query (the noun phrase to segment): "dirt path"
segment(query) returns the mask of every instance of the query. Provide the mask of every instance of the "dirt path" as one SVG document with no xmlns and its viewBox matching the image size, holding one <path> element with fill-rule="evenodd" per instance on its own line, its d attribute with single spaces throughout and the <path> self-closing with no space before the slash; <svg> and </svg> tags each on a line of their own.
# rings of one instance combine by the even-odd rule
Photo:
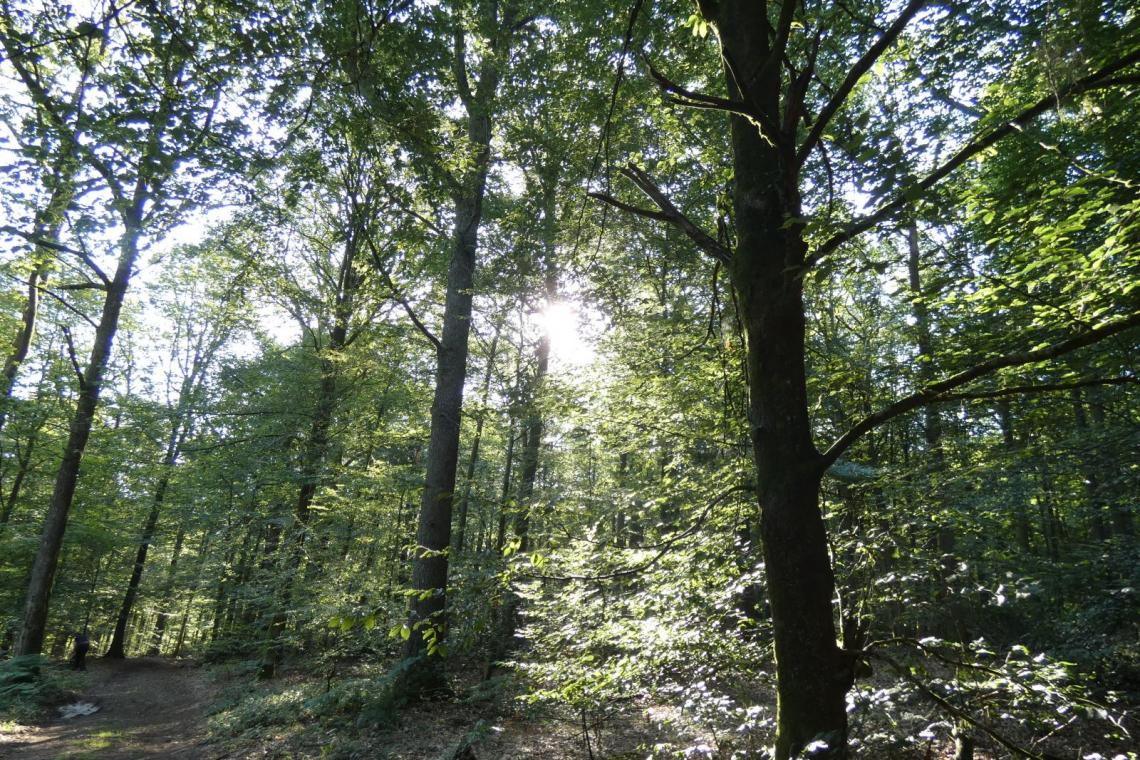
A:
<svg viewBox="0 0 1140 760">
<path fill-rule="evenodd" d="M 206 739 L 205 709 L 213 697 L 213 689 L 199 670 L 180 666 L 159 658 L 142 658 L 122 661 L 90 660 L 91 684 L 81 699 L 100 705 L 100 710 L 92 715 L 64 720 L 56 718 L 41 726 L 18 726 L 15 731 L 0 732 L 0 758 L 16 760 L 135 760 L 139 758 L 169 758 L 173 760 L 204 760 L 212 755 L 203 745 Z"/>
</svg>

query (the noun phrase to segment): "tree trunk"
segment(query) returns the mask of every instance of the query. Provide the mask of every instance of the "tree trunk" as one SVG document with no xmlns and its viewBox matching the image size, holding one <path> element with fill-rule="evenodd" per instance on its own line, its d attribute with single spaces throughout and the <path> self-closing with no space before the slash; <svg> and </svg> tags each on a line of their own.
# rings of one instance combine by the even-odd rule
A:
<svg viewBox="0 0 1140 760">
<path fill-rule="evenodd" d="M 320 486 L 326 481 L 325 470 L 330 447 L 329 432 L 337 402 L 339 368 L 338 359 L 349 343 L 349 331 L 361 278 L 356 269 L 355 261 L 365 230 L 366 216 L 354 211 L 346 237 L 343 254 L 338 269 L 335 300 L 327 345 L 322 350 L 318 344 L 319 380 L 316 405 L 300 463 L 300 484 L 294 510 L 293 525 L 282 545 L 289 567 L 301 567 L 303 559 L 303 548 L 308 537 L 311 507 Z M 261 676 L 268 678 L 275 674 L 283 654 L 280 638 L 286 624 L 286 610 L 292 599 L 294 590 L 293 573 L 283 576 L 279 607 L 269 621 L 266 646 L 262 655 Z M 319 568 L 316 558 L 311 558 L 304 575 L 305 586 L 311 585 Z M 353 203 L 354 210 L 361 208 L 360 203 Z"/>
<path fill-rule="evenodd" d="M 22 315 L 20 328 L 13 342 L 12 350 L 5 361 L 0 382 L 2 384 L 0 402 L 0 431 L 2 431 L 7 421 L 13 387 L 20 367 L 27 356 L 35 332 L 38 314 L 39 290 L 42 281 L 46 280 L 49 265 L 46 259 L 37 263 L 27 278 L 27 295 Z"/>
<path fill-rule="evenodd" d="M 416 555 L 412 573 L 412 589 L 418 593 L 410 598 L 408 627 L 412 630 L 403 650 L 405 659 L 428 655 L 408 683 L 411 693 L 435 690 L 442 686 L 441 649 L 446 633 L 445 609 L 449 549 L 463 397 L 466 372 L 478 238 L 491 153 L 492 113 L 501 75 L 500 66 L 506 67 L 514 24 L 513 11 L 508 7 L 500 11 L 497 3 L 480 3 L 479 11 L 497 28 L 488 50 L 483 51 L 478 81 L 473 91 L 467 75 L 465 31 L 456 30 L 454 63 L 460 98 L 466 111 L 466 137 L 473 161 L 456 190 L 452 252 L 448 270 L 442 333 L 437 348 L 436 382 L 432 408 L 425 483 L 418 522 Z"/>
<path fill-rule="evenodd" d="M 111 644 L 106 656 L 112 658 L 124 658 L 127 622 L 138 592 L 148 553 L 174 470 L 186 440 L 192 430 L 191 407 L 202 381 L 204 372 L 213 353 L 212 349 L 203 351 L 200 339 L 192 359 L 190 372 L 183 377 L 174 410 L 166 447 L 161 465 L 161 475 L 155 491 L 152 504 L 137 552 L 135 562 L 117 621 Z M 175 562 L 180 549 L 182 533 L 180 529 L 175 555 Z M 158 621 L 164 621 L 161 613 Z"/>
<path fill-rule="evenodd" d="M 453 499 L 455 486 L 463 395 L 466 371 L 478 229 L 482 211 L 482 181 L 478 194 L 457 200 L 453 253 L 449 267 L 443 329 L 437 354 L 437 368 L 427 458 L 427 471 L 416 536 L 417 547 L 412 574 L 412 588 L 419 593 L 411 601 L 409 623 L 412 632 L 404 648 L 404 657 L 415 657 L 425 652 L 436 653 L 445 636 L 444 612 Z M 490 126 L 488 121 L 485 131 L 489 142 Z"/>
<path fill-rule="evenodd" d="M 151 644 L 147 652 L 147 656 L 160 656 L 166 627 L 170 614 L 168 607 L 168 598 L 170 594 L 185 535 L 185 526 L 180 526 L 177 532 L 170 562 L 166 575 L 166 580 L 160 598 L 164 606 L 159 610 L 152 637 Z"/>
<path fill-rule="evenodd" d="M 40 433 L 47 419 L 47 415 L 43 415 L 38 418 L 36 426 L 30 431 L 28 438 L 23 447 L 17 447 L 17 470 L 8 494 L 0 510 L 0 528 L 9 522 L 18 499 L 24 482 L 31 469 L 31 460 Z"/>
<path fill-rule="evenodd" d="M 1013 499 L 1014 509 L 1014 526 L 1015 539 L 1019 548 L 1026 553 L 1031 553 L 1031 525 L 1026 508 L 1027 494 L 1019 469 L 1011 461 L 1008 466 L 1015 484 Z M 1003 399 L 997 402 L 998 419 L 1003 438 L 1003 446 L 1007 453 L 1011 457 L 1022 449 L 1014 433 L 1010 401 Z"/>
<path fill-rule="evenodd" d="M 1134 536 L 1134 523 L 1130 507 L 1132 499 L 1126 494 L 1123 498 L 1118 497 L 1110 500 L 1110 510 L 1112 533 L 1130 539 Z M 1103 431 L 1106 425 L 1104 405 L 1094 398 L 1090 405 L 1094 426 L 1099 430 Z M 1101 491 L 1107 492 L 1107 482 L 1113 479 L 1111 472 L 1106 472 Z M 1109 499 L 1106 492 L 1102 498 Z"/>
<path fill-rule="evenodd" d="M 805 376 L 805 317 L 802 280 L 805 252 L 794 135 L 765 135 L 748 119 L 732 116 L 731 133 L 735 180 L 733 202 L 738 243 L 729 267 L 748 341 L 749 415 L 761 516 L 761 532 L 774 634 L 778 694 L 776 760 L 787 760 L 812 745 L 812 757 L 846 758 L 846 694 L 853 682 L 853 659 L 838 647 L 832 609 L 834 586 L 825 528 L 818 502 L 823 462 L 811 439 Z M 780 65 L 765 65 L 768 56 L 766 4 L 743 0 L 723 0 L 719 3 L 701 2 L 702 13 L 716 23 L 723 48 L 730 96 L 751 104 L 775 124 L 780 124 Z M 754 73 L 740 91 L 732 70 Z"/>
<path fill-rule="evenodd" d="M 157 487 L 153 503 L 144 526 L 131 574 L 119 613 L 110 645 L 105 656 L 114 659 L 121 659 L 125 657 L 125 641 L 128 622 L 140 585 L 149 548 L 155 533 L 161 509 L 169 482 L 169 475 L 164 473 Z"/>
<path fill-rule="evenodd" d="M 37 327 L 40 289 L 46 282 L 55 254 L 38 241 L 34 250 L 35 262 L 27 280 L 25 305 L 21 317 L 21 325 L 13 341 L 12 350 L 5 361 L 0 382 L 0 432 L 5 427 L 9 411 L 12 392 L 19 369 L 27 356 Z M 75 195 L 74 178 L 76 169 L 75 148 L 67 143 L 53 170 L 50 178 L 51 192 L 47 205 L 36 214 L 33 230 L 35 240 L 51 244 L 57 242 L 67 208 Z M 86 85 L 82 80 L 76 89 L 75 98 L 79 97 Z"/>
<path fill-rule="evenodd" d="M 507 518 L 511 508 L 511 495 L 515 442 L 515 419 L 511 415 L 508 426 L 508 444 L 505 459 L 496 536 L 494 547 L 496 554 L 501 555 L 505 545 Z"/>
<path fill-rule="evenodd" d="M 78 399 L 46 516 L 39 549 L 33 563 L 26 597 L 22 629 L 17 648 L 17 655 L 39 654 L 44 642 L 50 595 L 69 514 L 80 472 L 80 464 L 89 438 L 125 295 L 138 253 L 140 232 L 138 203 L 131 214 L 120 244 L 120 254 L 115 276 L 108 287 L 90 356 L 82 378 Z"/>
<path fill-rule="evenodd" d="M 846 694 L 853 681 L 853 661 L 837 646 L 831 605 L 835 587 L 818 497 L 823 468 L 811 438 L 805 382 L 805 329 L 802 282 L 796 267 L 802 265 L 805 251 L 798 226 L 784 224 L 787 217 L 800 217 L 799 200 L 794 187 L 783 187 L 778 174 L 780 159 L 749 122 L 734 117 L 732 129 L 736 170 L 735 204 L 739 239 L 731 273 L 739 295 L 748 342 L 751 433 L 757 470 L 763 544 L 775 640 L 778 700 L 776 760 L 787 760 L 815 742 L 823 742 L 830 749 L 812 756 L 844 757 L 846 753 Z"/>
<path fill-rule="evenodd" d="M 539 457 L 545 425 L 541 409 L 541 396 L 549 366 L 551 343 L 549 325 L 545 325 L 535 349 L 535 371 L 527 384 L 525 400 L 526 417 L 523 423 L 524 442 L 517 496 L 518 502 L 515 525 L 516 534 L 520 541 L 520 552 L 528 551 L 530 543 L 530 519 L 533 508 L 532 501 L 539 463 Z M 555 261 L 557 226 L 556 212 L 559 171 L 556 161 L 550 160 L 540 173 L 541 206 L 543 215 L 541 259 L 538 263 L 543 280 L 544 295 L 547 306 L 557 300 L 558 279 Z"/>
<path fill-rule="evenodd" d="M 1102 482 L 1098 452 L 1092 449 L 1082 459 L 1085 475 L 1084 482 L 1090 521 L 1090 532 L 1094 540 L 1104 541 L 1110 538 L 1111 534 L 1105 519 Z M 1079 389 L 1074 388 L 1071 392 L 1071 396 L 1076 424 L 1083 440 L 1088 441 L 1091 437 L 1082 397 Z"/>
</svg>

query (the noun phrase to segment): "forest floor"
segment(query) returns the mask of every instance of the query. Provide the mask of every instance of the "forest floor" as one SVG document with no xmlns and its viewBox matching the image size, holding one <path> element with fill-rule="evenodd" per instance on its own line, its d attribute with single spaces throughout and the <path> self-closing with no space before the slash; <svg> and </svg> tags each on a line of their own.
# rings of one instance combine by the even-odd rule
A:
<svg viewBox="0 0 1140 760">
<path fill-rule="evenodd" d="M 15 760 L 132 760 L 138 758 L 168 758 L 172 760 L 187 760 L 212 757 L 203 746 L 207 738 L 206 711 L 216 695 L 215 687 L 203 671 L 158 658 L 141 658 L 116 661 L 93 658 L 88 664 L 90 683 L 78 699 L 98 705 L 99 710 L 90 715 L 66 719 L 54 717 L 38 725 L 5 725 L 0 734 L 0 758 Z"/>
<path fill-rule="evenodd" d="M 406 705 L 388 727 L 368 729 L 323 721 L 319 714 L 305 713 L 301 707 L 336 681 L 297 672 L 266 682 L 251 680 L 221 666 L 205 669 L 156 657 L 121 661 L 91 660 L 87 687 L 73 701 L 91 702 L 100 708 L 94 714 L 67 719 L 53 715 L 32 726 L 0 721 L 0 760 L 135 760 L 141 758 L 168 758 L 175 760 L 307 760 L 319 758 L 383 758 L 387 760 L 451 760 L 457 756 L 473 760 L 575 760 L 659 757 L 726 757 L 747 744 L 740 735 L 706 736 L 682 709 L 625 700 L 585 716 L 551 708 L 521 707 L 504 693 L 487 700 L 475 698 L 474 679 L 457 692 L 457 700 Z M 892 758 L 912 760 L 953 757 L 953 742 L 945 738 L 888 755 Z M 1098 746 L 1097 736 L 1073 736 L 1064 757 L 1084 757 L 1078 747 Z M 990 760 L 998 755 L 980 745 L 975 758 Z M 457 753 L 456 748 L 471 741 L 466 753 Z"/>
</svg>

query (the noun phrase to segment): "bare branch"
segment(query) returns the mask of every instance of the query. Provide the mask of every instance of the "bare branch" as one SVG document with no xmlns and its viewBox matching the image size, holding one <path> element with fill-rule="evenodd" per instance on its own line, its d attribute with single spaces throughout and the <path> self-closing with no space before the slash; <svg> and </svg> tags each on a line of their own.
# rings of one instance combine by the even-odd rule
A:
<svg viewBox="0 0 1140 760">
<path fill-rule="evenodd" d="M 821 245 L 807 260 L 806 265 L 811 266 L 839 246 L 891 216 L 913 202 L 916 193 L 925 192 L 967 161 L 1014 132 L 1022 131 L 1024 126 L 1048 110 L 1076 95 L 1092 90 L 1112 86 L 1115 81 L 1110 76 L 1140 60 L 1140 48 L 1131 53 L 1072 83 L 1043 98 L 1003 125 L 969 143 L 919 183 L 906 189 L 893 200 L 874 212 L 856 221 Z"/>
<path fill-rule="evenodd" d="M 771 142 L 776 134 L 776 126 L 773 122 L 747 103 L 705 94 L 686 89 L 670 80 L 657 70 L 647 58 L 643 57 L 651 76 L 662 89 L 675 97 L 670 98 L 670 102 L 686 107 L 721 111 L 741 116 L 748 119 L 758 127 L 765 139 Z"/>
<path fill-rule="evenodd" d="M 79 387 L 82 392 L 86 387 L 86 381 L 82 370 L 78 361 L 77 355 L 70 329 L 63 325 L 62 330 L 65 340 L 70 362 L 76 375 Z"/>
<path fill-rule="evenodd" d="M 404 309 L 414 325 L 438 351 L 442 350 L 441 342 L 426 326 L 418 317 L 414 310 L 399 290 L 384 266 L 382 258 L 375 244 L 370 237 L 366 237 L 367 243 L 369 247 L 374 266 L 380 273 L 393 296 Z"/>
<path fill-rule="evenodd" d="M 927 0 L 911 0 L 895 21 L 865 53 L 850 70 L 840 86 L 820 113 L 806 139 L 797 152 L 797 165 L 803 164 L 822 135 L 833 116 L 843 104 L 860 79 L 875 63 L 922 7 Z"/>
<path fill-rule="evenodd" d="M 949 391 L 967 384 L 980 377 L 991 373 L 999 369 L 1036 363 L 1055 358 L 1140 325 L 1140 311 L 1113 321 L 1048 346 L 1028 351 L 1016 352 L 995 357 L 919 390 L 862 419 L 832 444 L 822 456 L 821 465 L 824 469 L 835 461 L 859 438 L 876 427 L 896 417 L 920 407 L 944 401 Z"/>
<path fill-rule="evenodd" d="M 654 201 L 661 211 L 657 212 L 623 203 L 609 196 L 597 192 L 589 195 L 628 212 L 672 224 L 683 232 L 711 257 L 724 264 L 729 263 L 732 257 L 732 251 L 702 230 L 679 210 L 644 170 L 631 163 L 620 171 L 625 176 Z"/>
</svg>

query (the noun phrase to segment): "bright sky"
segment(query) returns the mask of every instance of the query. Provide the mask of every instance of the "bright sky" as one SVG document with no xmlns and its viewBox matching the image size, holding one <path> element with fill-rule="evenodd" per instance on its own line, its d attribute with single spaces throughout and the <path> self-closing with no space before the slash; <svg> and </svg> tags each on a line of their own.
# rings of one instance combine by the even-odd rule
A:
<svg viewBox="0 0 1140 760">
<path fill-rule="evenodd" d="M 536 318 L 537 328 L 548 331 L 550 336 L 552 364 L 555 370 L 573 371 L 582 369 L 593 363 L 596 358 L 597 336 L 601 328 L 602 318 L 600 313 L 574 299 L 562 299 L 547 304 Z"/>
</svg>

